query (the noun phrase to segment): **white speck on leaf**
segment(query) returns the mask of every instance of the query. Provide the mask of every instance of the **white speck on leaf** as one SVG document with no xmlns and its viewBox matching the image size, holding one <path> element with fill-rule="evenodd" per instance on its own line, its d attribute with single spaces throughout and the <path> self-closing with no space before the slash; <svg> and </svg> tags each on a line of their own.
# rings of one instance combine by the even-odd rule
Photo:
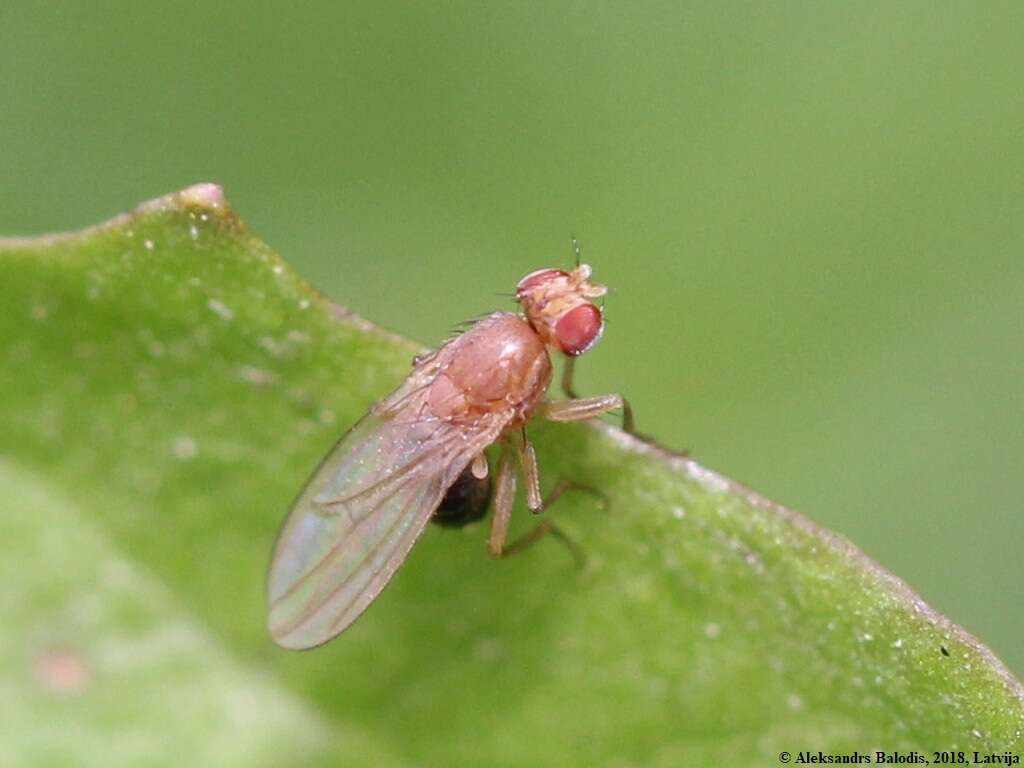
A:
<svg viewBox="0 0 1024 768">
<path fill-rule="evenodd" d="M 505 651 L 502 643 L 500 639 L 492 637 L 486 637 L 479 640 L 476 644 L 474 651 L 476 657 L 481 660 L 486 661 L 493 661 L 504 655 Z"/>
<path fill-rule="evenodd" d="M 755 572 L 762 573 L 764 570 L 763 561 L 758 553 L 751 550 L 746 553 L 744 560 Z"/>
<path fill-rule="evenodd" d="M 661 677 L 652 677 L 648 679 L 648 691 L 649 695 L 655 698 L 660 698 L 665 695 L 669 687 L 668 681 Z"/>
<path fill-rule="evenodd" d="M 195 440 L 191 436 L 183 435 L 175 438 L 172 444 L 172 451 L 176 459 L 184 461 L 190 460 L 196 457 L 198 453 L 198 446 Z"/>
<path fill-rule="evenodd" d="M 225 320 L 229 321 L 233 319 L 234 315 L 232 310 L 219 300 L 210 298 L 207 302 L 207 307 L 216 314 Z"/>
<path fill-rule="evenodd" d="M 273 372 L 253 366 L 242 366 L 239 371 L 240 377 L 245 381 L 254 385 L 261 386 L 271 384 L 275 382 L 277 377 Z"/>
<path fill-rule="evenodd" d="M 287 349 L 286 345 L 276 340 L 269 336 L 263 336 L 258 340 L 258 344 L 265 350 L 273 356 L 278 358 L 283 357 L 286 353 Z"/>
<path fill-rule="evenodd" d="M 663 563 L 666 570 L 671 571 L 676 571 L 680 569 L 681 565 L 679 557 L 673 550 L 666 548 L 663 552 Z"/>
</svg>

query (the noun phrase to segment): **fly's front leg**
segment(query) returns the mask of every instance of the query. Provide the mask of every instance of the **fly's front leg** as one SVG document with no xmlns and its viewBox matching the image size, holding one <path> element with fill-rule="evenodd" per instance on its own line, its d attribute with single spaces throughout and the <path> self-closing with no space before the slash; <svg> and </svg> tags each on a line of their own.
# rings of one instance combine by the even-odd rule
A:
<svg viewBox="0 0 1024 768">
<path fill-rule="evenodd" d="M 541 415 L 550 421 L 563 422 L 586 420 L 609 412 L 618 409 L 622 410 L 623 422 L 622 426 L 623 430 L 631 434 L 635 434 L 633 412 L 627 400 L 618 394 L 601 395 L 601 396 L 546 402 L 541 405 Z"/>
<path fill-rule="evenodd" d="M 514 503 L 516 482 L 510 447 L 508 442 L 503 441 L 499 460 L 495 486 L 494 503 L 494 511 L 488 544 L 489 551 L 492 557 L 500 557 L 503 552 Z"/>
<path fill-rule="evenodd" d="M 573 383 L 574 377 L 575 357 L 566 357 L 562 369 L 561 388 L 566 397 L 574 400 L 579 399 L 579 395 L 574 388 Z"/>
<path fill-rule="evenodd" d="M 566 357 L 562 368 L 561 387 L 568 400 L 564 401 L 558 401 L 548 404 L 568 408 L 573 403 L 579 403 L 586 410 L 584 404 L 605 403 L 611 398 L 617 398 L 616 404 L 605 407 L 598 406 L 596 411 L 591 414 L 568 418 L 547 417 L 555 421 L 565 421 L 584 420 L 621 407 L 623 414 L 623 430 L 632 435 L 637 436 L 632 409 L 628 401 L 620 395 L 612 395 L 584 398 L 580 397 L 574 387 L 575 357 Z"/>
</svg>

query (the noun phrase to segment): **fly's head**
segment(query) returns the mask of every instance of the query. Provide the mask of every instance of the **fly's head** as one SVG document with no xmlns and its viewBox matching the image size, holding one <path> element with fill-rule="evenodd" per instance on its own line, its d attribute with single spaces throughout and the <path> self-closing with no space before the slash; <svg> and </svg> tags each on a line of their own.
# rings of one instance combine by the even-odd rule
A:
<svg viewBox="0 0 1024 768">
<path fill-rule="evenodd" d="M 591 267 L 586 264 L 581 264 L 570 272 L 556 269 L 542 269 L 525 276 L 517 286 L 516 299 L 522 307 L 527 320 L 544 342 L 570 357 L 579 356 L 591 348 L 601 337 L 603 330 L 603 311 L 591 300 L 605 295 L 607 287 L 589 282 Z"/>
</svg>

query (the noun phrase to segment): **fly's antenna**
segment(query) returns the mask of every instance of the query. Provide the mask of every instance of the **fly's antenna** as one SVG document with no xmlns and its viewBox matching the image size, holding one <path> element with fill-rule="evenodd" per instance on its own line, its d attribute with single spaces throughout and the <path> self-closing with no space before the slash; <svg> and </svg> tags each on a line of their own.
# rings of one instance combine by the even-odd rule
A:
<svg viewBox="0 0 1024 768">
<path fill-rule="evenodd" d="M 571 240 L 571 246 L 574 256 L 575 262 L 575 266 L 578 268 L 581 262 L 580 247 L 577 239 L 574 234 L 570 234 Z"/>
</svg>

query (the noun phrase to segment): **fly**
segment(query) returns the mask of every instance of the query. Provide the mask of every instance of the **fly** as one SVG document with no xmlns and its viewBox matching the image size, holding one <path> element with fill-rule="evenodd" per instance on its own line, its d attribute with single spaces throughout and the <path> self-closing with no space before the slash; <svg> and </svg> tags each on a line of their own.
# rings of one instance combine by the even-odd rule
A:
<svg viewBox="0 0 1024 768">
<path fill-rule="evenodd" d="M 599 341 L 604 325 L 602 310 L 592 300 L 605 295 L 606 287 L 589 282 L 591 268 L 583 263 L 570 272 L 544 268 L 521 279 L 514 294 L 523 314 L 495 312 L 428 355 L 415 359 L 412 373 L 398 389 L 376 405 L 336 445 L 313 474 L 293 506 L 277 540 L 268 575 L 268 627 L 275 642 L 288 649 L 307 649 L 331 640 L 353 623 L 387 585 L 431 519 L 458 525 L 483 516 L 490 496 L 494 510 L 487 547 L 495 558 L 519 546 L 505 543 L 516 491 L 516 462 L 521 468 L 527 507 L 536 514 L 544 508 L 535 453 L 524 426 L 533 415 L 559 422 L 583 420 L 622 408 L 625 429 L 632 432 L 632 416 L 627 402 L 618 394 L 560 400 L 544 399 L 553 374 L 549 348 L 567 356 L 563 389 L 571 393 L 572 361 Z M 496 441 L 502 446 L 492 490 L 485 449 Z M 553 528 L 543 522 L 527 539 L 535 540 Z"/>
</svg>

